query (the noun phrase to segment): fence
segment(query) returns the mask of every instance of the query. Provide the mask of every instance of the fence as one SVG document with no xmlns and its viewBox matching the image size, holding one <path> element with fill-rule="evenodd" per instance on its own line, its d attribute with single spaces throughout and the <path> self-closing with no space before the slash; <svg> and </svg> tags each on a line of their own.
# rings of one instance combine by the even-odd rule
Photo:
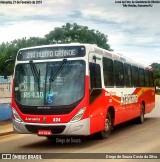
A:
<svg viewBox="0 0 160 162">
<path fill-rule="evenodd" d="M 11 80 L 12 82 L 12 77 L 10 76 L 9 75 L 8 79 L 4 79 L 1 75 L 0 77 L 0 123 L 1 121 L 10 120 L 11 118 L 11 114 L 12 116 L 11 109 L 11 97 L 12 87 Z"/>
<path fill-rule="evenodd" d="M 11 91 L 12 88 L 11 83 L 0 83 L 0 98 L 10 98 L 11 97 L 11 93 L 12 89 Z"/>
<path fill-rule="evenodd" d="M 9 103 L 0 103 L 0 123 L 1 121 L 10 120 L 12 116 L 11 104 Z"/>
<path fill-rule="evenodd" d="M 8 79 L 3 79 L 3 77 L 0 77 L 0 98 L 10 98 L 11 97 L 12 87 L 12 82 L 11 84 L 12 77 L 10 76 L 9 75 Z"/>
</svg>

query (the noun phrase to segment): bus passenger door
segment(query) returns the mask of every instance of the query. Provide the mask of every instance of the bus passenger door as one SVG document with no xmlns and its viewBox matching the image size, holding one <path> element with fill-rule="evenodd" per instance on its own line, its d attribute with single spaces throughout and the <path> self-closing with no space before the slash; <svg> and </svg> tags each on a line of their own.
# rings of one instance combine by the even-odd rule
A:
<svg viewBox="0 0 160 162">
<path fill-rule="evenodd" d="M 90 132 L 91 134 L 102 130 L 104 129 L 104 113 L 103 115 L 104 107 L 103 103 L 104 101 L 104 96 L 102 88 L 101 70 L 101 59 L 89 63 L 90 81 L 90 129 L 91 127 Z"/>
</svg>

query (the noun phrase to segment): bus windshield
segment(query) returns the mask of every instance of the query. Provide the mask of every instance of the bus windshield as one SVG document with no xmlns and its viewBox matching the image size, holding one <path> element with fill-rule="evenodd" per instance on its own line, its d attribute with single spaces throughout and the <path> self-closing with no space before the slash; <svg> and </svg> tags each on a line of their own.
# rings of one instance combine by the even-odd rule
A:
<svg viewBox="0 0 160 162">
<path fill-rule="evenodd" d="M 38 73 L 39 77 L 39 81 L 37 82 L 36 78 L 33 72 L 32 67 L 29 63 L 27 64 L 18 64 L 16 67 L 15 71 L 14 92 L 15 99 L 18 103 L 22 105 L 35 106 L 62 106 L 69 105 L 73 104 L 82 99 L 84 95 L 85 73 L 85 62 L 81 60 L 76 60 L 72 61 L 65 61 L 65 63 L 62 67 L 62 61 L 57 62 L 37 63 L 31 63 L 34 64 L 34 69 L 39 72 Z"/>
</svg>

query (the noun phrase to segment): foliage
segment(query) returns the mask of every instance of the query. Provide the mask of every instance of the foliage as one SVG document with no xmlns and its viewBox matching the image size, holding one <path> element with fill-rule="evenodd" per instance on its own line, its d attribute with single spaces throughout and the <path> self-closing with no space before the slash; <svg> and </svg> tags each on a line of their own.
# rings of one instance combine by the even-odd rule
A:
<svg viewBox="0 0 160 162">
<path fill-rule="evenodd" d="M 94 29 L 90 30 L 87 26 L 82 26 L 75 24 L 77 23 L 72 24 L 68 23 L 67 24 L 60 27 L 54 28 L 56 29 L 50 32 L 50 33 L 45 36 L 48 43 L 68 43 L 73 42 L 86 43 L 97 44 L 98 46 L 108 50 L 111 50 L 109 45 L 106 43 L 108 42 L 107 35 L 104 34 L 98 31 L 92 30 Z"/>
<path fill-rule="evenodd" d="M 58 27 L 51 31 L 42 38 L 36 37 L 31 37 L 27 39 L 25 38 L 14 40 L 10 42 L 2 43 L 0 45 L 0 75 L 4 75 L 5 74 L 5 70 L 6 68 L 8 73 L 7 75 L 13 74 L 13 69 L 14 63 L 6 64 L 5 61 L 11 58 L 15 58 L 17 53 L 20 48 L 42 45 L 50 44 L 63 43 L 69 43 L 73 42 L 86 43 L 97 44 L 98 46 L 108 50 L 112 50 L 107 42 L 108 42 L 107 35 L 104 34 L 98 31 L 96 31 L 92 29 L 90 29 L 86 26 L 82 26 L 75 23 L 73 24 L 67 23 L 61 27 Z M 152 66 L 154 70 L 155 86 L 156 86 L 160 87 L 160 64 L 156 63 L 154 63 L 150 66 Z"/>
<path fill-rule="evenodd" d="M 66 23 L 66 25 L 61 26 L 63 27 L 58 27 L 51 31 L 42 38 L 36 37 L 31 37 L 27 39 L 25 38 L 20 39 L 5 43 L 0 44 L 0 75 L 4 75 L 4 71 L 6 68 L 8 73 L 7 75 L 13 74 L 13 66 L 14 66 L 13 62 L 9 64 L 6 64 L 5 61 L 11 58 L 15 58 L 17 53 L 20 48 L 30 47 L 34 46 L 50 44 L 61 43 L 67 43 L 74 42 L 87 43 L 96 44 L 100 47 L 104 48 L 105 49 L 111 50 L 109 44 L 107 44 L 108 40 L 106 35 L 98 31 L 92 30 L 94 29 L 90 30 L 87 26 L 81 26 L 74 23 L 75 24 Z"/>
<path fill-rule="evenodd" d="M 33 46 L 42 45 L 44 43 L 44 39 L 42 38 L 34 37 L 32 37 L 28 39 L 24 38 L 12 41 L 13 42 L 2 43 L 0 46 L 0 75 L 4 75 L 5 70 L 6 70 L 8 74 L 6 75 L 10 75 L 13 74 L 13 70 L 14 64 L 13 62 L 7 63 L 4 62 L 7 60 L 13 58 L 15 61 L 16 55 L 17 53 L 20 48 L 30 47 Z"/>
<path fill-rule="evenodd" d="M 155 82 L 154 80 L 155 86 L 160 87 L 160 64 L 156 63 L 154 63 L 151 65 L 154 70 L 154 76 Z"/>
</svg>

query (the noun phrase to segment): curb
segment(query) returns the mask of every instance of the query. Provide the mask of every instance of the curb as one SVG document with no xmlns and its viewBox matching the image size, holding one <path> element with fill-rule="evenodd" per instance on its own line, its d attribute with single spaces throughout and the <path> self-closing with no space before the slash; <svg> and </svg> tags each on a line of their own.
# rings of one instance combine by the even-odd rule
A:
<svg viewBox="0 0 160 162">
<path fill-rule="evenodd" d="M 9 125 L 7 124 L 12 124 L 12 120 L 6 120 L 4 121 L 0 121 L 0 126 Z"/>
<path fill-rule="evenodd" d="M 9 131 L 9 132 L 0 133 L 0 137 L 13 134 L 15 133 L 13 131 Z"/>
<path fill-rule="evenodd" d="M 3 129 L 2 127 L 4 127 L 4 126 L 8 128 L 3 130 L 3 131 L 0 132 L 0 138 L 1 136 L 6 136 L 7 135 L 13 134 L 15 132 L 13 131 L 13 127 L 10 126 L 12 124 L 12 121 L 11 120 L 6 120 L 6 121 L 0 121 L 0 129 Z M 9 127 L 7 127 L 8 125 Z M 1 126 L 3 126 L 1 127 Z"/>
</svg>

